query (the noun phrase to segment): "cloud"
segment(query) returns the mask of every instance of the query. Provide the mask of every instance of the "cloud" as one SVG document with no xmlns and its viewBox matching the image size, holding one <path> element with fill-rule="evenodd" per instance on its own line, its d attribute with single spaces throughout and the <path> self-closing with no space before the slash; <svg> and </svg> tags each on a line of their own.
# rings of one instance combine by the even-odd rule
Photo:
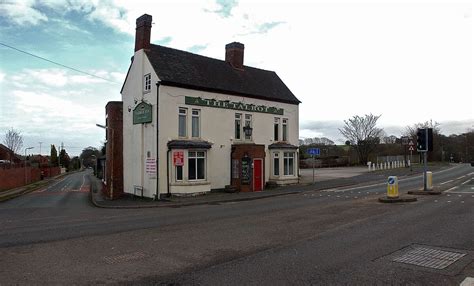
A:
<svg viewBox="0 0 474 286">
<path fill-rule="evenodd" d="M 6 74 L 2 72 L 0 72 L 0 83 L 3 82 L 4 78 L 5 78 Z"/>
<path fill-rule="evenodd" d="M 156 41 L 157 43 L 157 44 L 161 45 L 165 45 L 165 46 L 171 42 L 173 38 L 169 36 L 165 36 L 167 37 L 164 37 Z"/>
<path fill-rule="evenodd" d="M 28 1 L 22 0 L 14 1 L 8 0 L 7 2 L 0 5 L 0 14 L 7 18 L 12 22 L 17 25 L 25 25 L 29 24 L 33 25 L 37 25 L 42 22 L 47 22 L 48 18 L 45 14 L 39 11 L 33 7 L 35 1 Z"/>
<path fill-rule="evenodd" d="M 194 45 L 190 47 L 187 50 L 190 52 L 194 53 L 198 53 L 207 48 L 208 45 Z"/>
<path fill-rule="evenodd" d="M 205 11 L 210 12 L 216 13 L 225 18 L 231 16 L 232 9 L 236 7 L 238 4 L 239 3 L 235 0 L 216 0 L 216 4 L 220 7 L 216 10 L 212 11 L 205 9 Z"/>
</svg>

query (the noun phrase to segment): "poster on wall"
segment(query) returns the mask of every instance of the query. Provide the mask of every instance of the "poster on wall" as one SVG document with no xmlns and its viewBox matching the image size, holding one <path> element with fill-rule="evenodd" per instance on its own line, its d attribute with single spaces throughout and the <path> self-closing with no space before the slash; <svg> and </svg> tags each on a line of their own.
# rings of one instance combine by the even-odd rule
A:
<svg viewBox="0 0 474 286">
<path fill-rule="evenodd" d="M 156 160 L 153 158 L 147 158 L 145 164 L 145 169 L 147 174 L 151 176 L 157 175 L 156 174 Z"/>
<path fill-rule="evenodd" d="M 250 184 L 251 176 L 251 159 L 247 157 L 243 157 L 245 158 L 242 158 L 242 169 L 241 184 Z"/>
<path fill-rule="evenodd" d="M 183 166 L 184 164 L 184 151 L 182 150 L 177 150 L 173 151 L 173 165 L 176 166 Z"/>
</svg>

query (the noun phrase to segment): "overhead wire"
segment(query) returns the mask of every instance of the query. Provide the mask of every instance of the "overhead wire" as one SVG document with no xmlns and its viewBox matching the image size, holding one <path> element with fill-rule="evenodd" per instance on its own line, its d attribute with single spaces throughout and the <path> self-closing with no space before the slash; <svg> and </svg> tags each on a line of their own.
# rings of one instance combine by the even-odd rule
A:
<svg viewBox="0 0 474 286">
<path fill-rule="evenodd" d="M 116 84 L 120 84 L 120 83 L 110 80 L 106 78 L 95 75 L 78 69 L 59 63 L 45 58 L 28 52 L 12 46 L 8 45 L 4 43 L 0 42 L 0 45 L 4 46 L 8 48 L 12 49 L 30 56 L 43 60 L 48 62 L 74 71 L 80 73 L 106 81 Z"/>
</svg>

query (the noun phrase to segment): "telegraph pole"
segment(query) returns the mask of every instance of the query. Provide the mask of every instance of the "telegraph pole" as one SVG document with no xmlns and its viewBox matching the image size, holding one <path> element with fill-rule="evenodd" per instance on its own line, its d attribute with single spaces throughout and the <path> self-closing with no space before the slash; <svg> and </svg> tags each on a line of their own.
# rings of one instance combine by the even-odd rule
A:
<svg viewBox="0 0 474 286">
<path fill-rule="evenodd" d="M 41 155 L 41 147 L 43 142 L 39 142 L 40 152 L 39 150 L 40 157 Z"/>
</svg>

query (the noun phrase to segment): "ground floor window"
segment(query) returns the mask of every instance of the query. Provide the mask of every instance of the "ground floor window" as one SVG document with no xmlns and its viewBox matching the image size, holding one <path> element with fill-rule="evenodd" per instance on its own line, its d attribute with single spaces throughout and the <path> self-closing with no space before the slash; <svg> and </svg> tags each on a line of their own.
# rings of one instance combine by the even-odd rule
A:
<svg viewBox="0 0 474 286">
<path fill-rule="evenodd" d="M 183 179 L 183 166 L 176 166 L 176 181 L 182 181 Z"/>
<path fill-rule="evenodd" d="M 205 162 L 206 158 L 205 153 L 204 151 L 188 151 L 188 180 L 192 181 L 193 180 L 204 180 L 205 178 Z"/>
<path fill-rule="evenodd" d="M 278 152 L 274 152 L 273 155 L 273 175 L 275 176 L 279 176 L 280 162 L 279 158 L 279 154 Z"/>
<path fill-rule="evenodd" d="M 284 156 L 283 160 L 284 166 L 284 175 L 287 176 L 293 176 L 294 174 L 294 164 L 295 152 L 284 152 Z"/>
</svg>

